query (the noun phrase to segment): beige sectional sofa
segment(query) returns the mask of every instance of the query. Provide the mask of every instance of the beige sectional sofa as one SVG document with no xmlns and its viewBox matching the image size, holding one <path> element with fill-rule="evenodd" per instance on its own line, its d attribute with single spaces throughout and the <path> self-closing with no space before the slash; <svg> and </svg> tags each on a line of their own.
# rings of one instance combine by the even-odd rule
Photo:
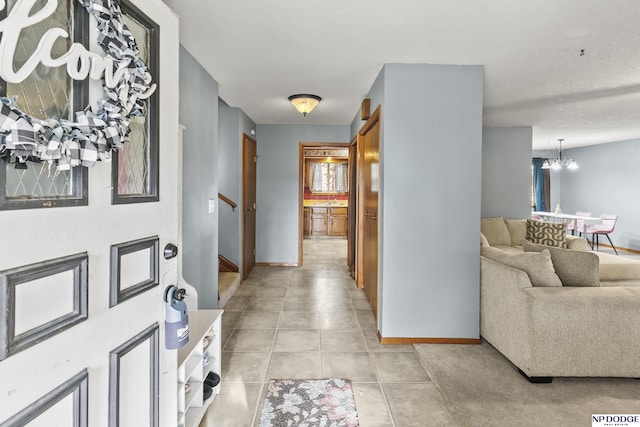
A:
<svg viewBox="0 0 640 427">
<path fill-rule="evenodd" d="M 481 287 L 480 328 L 481 336 L 505 356 L 532 382 L 550 382 L 554 376 L 587 377 L 640 377 L 640 262 L 619 257 L 614 259 L 591 252 L 586 240 L 567 235 L 567 249 L 553 249 L 525 242 L 524 250 L 522 245 L 526 232 L 526 220 L 504 220 L 500 218 L 486 218 L 481 222 Z"/>
</svg>

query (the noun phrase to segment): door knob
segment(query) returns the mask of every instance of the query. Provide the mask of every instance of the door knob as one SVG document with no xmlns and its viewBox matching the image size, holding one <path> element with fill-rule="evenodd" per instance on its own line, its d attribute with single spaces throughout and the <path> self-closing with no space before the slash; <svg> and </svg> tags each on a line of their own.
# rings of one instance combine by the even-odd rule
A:
<svg viewBox="0 0 640 427">
<path fill-rule="evenodd" d="M 377 220 L 377 216 L 375 215 L 373 215 L 372 218 L 372 220 Z"/>
<path fill-rule="evenodd" d="M 364 215 L 365 217 L 371 215 L 367 212 L 365 212 Z"/>
</svg>

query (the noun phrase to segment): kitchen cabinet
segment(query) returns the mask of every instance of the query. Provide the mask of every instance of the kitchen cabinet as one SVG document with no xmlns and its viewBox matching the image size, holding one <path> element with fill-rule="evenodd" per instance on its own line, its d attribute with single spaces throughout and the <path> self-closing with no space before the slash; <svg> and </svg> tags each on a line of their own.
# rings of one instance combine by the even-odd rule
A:
<svg viewBox="0 0 640 427">
<path fill-rule="evenodd" d="M 304 236 L 313 238 L 318 237 L 345 237 L 347 233 L 347 207 L 304 207 Z"/>
<path fill-rule="evenodd" d="M 328 234 L 331 236 L 338 236 L 345 237 L 347 234 L 347 208 L 330 208 L 329 219 L 328 217 L 329 223 Z"/>
</svg>

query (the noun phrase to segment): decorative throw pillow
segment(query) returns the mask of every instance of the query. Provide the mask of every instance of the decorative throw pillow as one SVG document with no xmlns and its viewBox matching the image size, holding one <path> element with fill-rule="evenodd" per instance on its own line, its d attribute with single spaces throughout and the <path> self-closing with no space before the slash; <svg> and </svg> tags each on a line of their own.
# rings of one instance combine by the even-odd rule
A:
<svg viewBox="0 0 640 427">
<path fill-rule="evenodd" d="M 527 219 L 527 223 L 526 240 L 531 242 L 554 247 L 566 248 L 566 224 L 562 223 L 554 223 L 535 220 Z"/>
<path fill-rule="evenodd" d="M 503 218 L 501 217 L 496 217 L 492 218 L 481 218 L 481 232 L 487 239 L 491 246 L 501 245 L 506 246 L 511 246 L 511 238 Z"/>
<path fill-rule="evenodd" d="M 562 283 L 554 269 L 549 250 L 545 249 L 540 252 L 527 252 L 514 255 L 510 255 L 495 248 L 481 248 L 481 255 L 506 265 L 525 271 L 534 287 L 561 287 Z"/>
<path fill-rule="evenodd" d="M 525 219 L 505 219 L 505 222 L 510 235 L 511 241 L 511 246 L 515 246 L 520 245 L 522 240 L 526 238 L 527 224 Z"/>
<path fill-rule="evenodd" d="M 578 251 L 552 247 L 541 245 L 524 240 L 521 242 L 524 252 L 539 252 L 546 249 L 550 252 L 552 262 L 556 273 L 564 286 L 596 287 L 600 286 L 599 273 L 599 258 L 595 253 Z"/>
<path fill-rule="evenodd" d="M 483 247 L 489 247 L 490 245 L 486 237 L 481 233 L 480 234 L 480 246 Z"/>
</svg>

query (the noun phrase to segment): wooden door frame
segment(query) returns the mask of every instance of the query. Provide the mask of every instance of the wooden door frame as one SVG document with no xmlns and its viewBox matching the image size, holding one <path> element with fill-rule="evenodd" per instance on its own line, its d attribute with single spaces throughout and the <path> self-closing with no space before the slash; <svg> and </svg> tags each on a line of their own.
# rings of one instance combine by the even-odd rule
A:
<svg viewBox="0 0 640 427">
<path fill-rule="evenodd" d="M 349 154 L 349 186 L 350 190 L 349 195 L 349 206 L 352 208 L 348 210 L 348 226 L 347 234 L 348 244 L 347 263 L 350 275 L 355 279 L 357 269 L 356 265 L 357 261 L 357 219 L 358 207 L 357 203 L 359 163 L 358 158 L 358 134 L 350 141 Z"/>
<path fill-rule="evenodd" d="M 245 203 L 245 192 L 247 187 L 246 183 L 245 164 L 245 150 L 246 148 L 245 143 L 247 140 L 256 145 L 256 157 L 257 155 L 257 141 L 243 132 L 242 137 L 242 193 L 241 200 L 242 198 L 241 215 L 241 237 L 242 235 L 241 244 L 241 250 L 242 280 L 245 280 L 248 276 L 247 270 L 246 249 L 246 237 L 245 233 L 246 225 L 246 218 L 245 211 L 248 207 L 244 206 Z M 255 238 L 256 230 L 254 230 L 254 240 Z M 255 185 L 257 186 L 257 174 L 256 177 L 256 181 Z M 254 251 L 255 249 L 255 239 L 254 241 Z M 254 267 L 255 265 L 255 255 L 254 257 Z M 257 162 L 256 164 L 256 170 L 257 168 Z"/>
<path fill-rule="evenodd" d="M 357 199 L 358 215 L 356 219 L 357 223 L 356 250 L 356 283 L 359 288 L 364 288 L 364 276 L 363 272 L 364 268 L 364 234 L 365 220 L 364 216 L 365 206 L 364 191 L 362 191 L 364 184 L 364 142 L 363 137 L 373 126 L 381 120 L 381 107 L 379 105 L 359 131 L 357 135 L 358 155 L 358 180 Z M 381 218 L 379 206 L 379 200 L 378 202 L 377 222 L 378 234 L 378 267 L 376 273 L 377 277 L 378 295 L 378 303 L 375 309 L 376 321 L 378 317 L 380 280 L 379 274 L 380 252 L 380 236 Z M 378 200 L 380 197 L 380 188 L 378 194 Z"/>
<path fill-rule="evenodd" d="M 299 185 L 299 196 L 298 205 L 299 209 L 298 220 L 298 262 L 297 266 L 303 266 L 303 241 L 304 201 L 304 148 L 345 148 L 349 149 L 351 143 L 331 142 L 299 142 L 299 175 L 298 179 Z M 351 167 L 350 159 L 348 165 Z M 350 187 L 348 191 L 353 191 Z"/>
</svg>

